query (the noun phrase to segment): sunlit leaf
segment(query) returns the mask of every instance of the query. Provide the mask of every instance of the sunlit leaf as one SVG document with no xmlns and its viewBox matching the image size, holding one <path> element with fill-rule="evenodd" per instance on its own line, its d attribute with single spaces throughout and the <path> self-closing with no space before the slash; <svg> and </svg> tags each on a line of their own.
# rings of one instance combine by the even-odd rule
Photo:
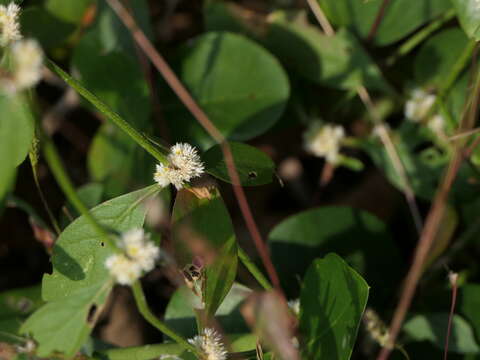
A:
<svg viewBox="0 0 480 360">
<path fill-rule="evenodd" d="M 303 337 L 304 346 L 303 351 L 304 358 L 314 360 L 327 359 L 348 360 L 352 353 L 355 342 L 360 321 L 368 299 L 369 287 L 362 277 L 346 264 L 341 258 L 334 254 L 329 254 L 323 259 L 318 259 L 312 264 L 304 278 L 301 295 L 300 320 L 300 331 Z"/>
</svg>

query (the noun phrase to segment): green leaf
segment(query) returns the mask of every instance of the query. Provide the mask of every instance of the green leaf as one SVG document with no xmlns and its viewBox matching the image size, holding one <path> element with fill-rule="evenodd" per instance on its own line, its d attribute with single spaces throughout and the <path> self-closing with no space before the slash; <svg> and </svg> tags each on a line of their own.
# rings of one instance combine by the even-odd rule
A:
<svg viewBox="0 0 480 360">
<path fill-rule="evenodd" d="M 201 291 L 207 315 L 213 316 L 232 286 L 236 275 L 238 261 L 236 240 L 230 216 L 217 189 L 210 189 L 210 198 L 197 198 L 191 191 L 183 190 L 178 193 L 175 202 L 172 215 L 173 223 L 173 235 L 176 248 L 175 254 L 180 267 L 184 267 L 193 262 L 194 258 L 203 264 L 203 283 Z M 193 249 L 197 250 L 193 255 Z"/>
<path fill-rule="evenodd" d="M 53 15 L 59 19 L 67 23 L 78 24 L 81 20 L 85 13 L 88 7 L 93 4 L 93 0 L 46 0 L 44 5 L 47 10 Z"/>
<path fill-rule="evenodd" d="M 52 259 L 53 269 L 52 274 L 45 274 L 42 283 L 42 295 L 45 301 L 52 301 L 67 298 L 80 289 L 104 283 L 111 277 L 104 265 L 105 259 L 113 252 L 107 243 L 103 243 L 102 238 L 82 215 L 74 221 L 61 233 L 54 246 Z M 158 191 L 158 187 L 154 185 L 149 187 L 124 195 L 105 202 L 92 209 L 91 213 L 98 222 L 109 229 L 119 232 L 123 232 L 136 227 L 142 227 L 146 211 L 143 201 Z"/>
<path fill-rule="evenodd" d="M 298 282 L 297 278 L 303 276 L 311 262 L 316 258 L 324 255 L 329 252 L 335 252 L 345 257 L 352 267 L 363 275 L 375 290 L 372 300 L 380 302 L 390 296 L 390 287 L 385 284 L 385 274 L 388 274 L 389 282 L 395 286 L 395 280 L 399 278 L 401 265 L 399 252 L 390 235 L 385 224 L 376 217 L 365 211 L 348 207 L 338 207 L 328 206 L 300 212 L 288 218 L 273 228 L 269 235 L 268 240 L 274 264 L 282 280 L 282 284 L 289 293 L 295 296 Z"/>
<path fill-rule="evenodd" d="M 458 18 L 463 29 L 469 37 L 476 40 L 480 40 L 480 6 L 476 0 L 451 0 L 457 12 Z"/>
<path fill-rule="evenodd" d="M 194 307 L 198 307 L 199 303 L 198 299 L 188 287 L 184 286 L 176 290 L 170 299 L 165 312 L 165 323 L 177 332 L 185 337 L 191 338 L 197 333 Z M 235 282 L 229 292 L 215 314 L 216 319 L 223 330 L 228 334 L 239 333 L 248 331 L 248 328 L 240 312 L 240 307 L 242 303 L 251 292 L 250 289 Z"/>
<path fill-rule="evenodd" d="M 104 304 L 113 284 L 114 283 L 110 281 L 98 283 L 90 286 L 78 289 L 69 294 L 70 296 L 66 298 L 59 298 L 46 304 L 29 317 L 20 329 L 21 333 L 32 335 L 38 343 L 37 355 L 41 357 L 45 357 L 57 351 L 64 353 L 67 358 L 74 356 L 87 338 L 95 323 L 95 316 Z"/>
<path fill-rule="evenodd" d="M 425 87 L 432 86 L 440 87 L 451 71 L 459 56 L 468 44 L 468 39 L 460 29 L 456 28 L 450 28 L 442 31 L 429 38 L 422 46 L 418 54 L 415 59 L 414 70 L 416 83 Z"/>
<path fill-rule="evenodd" d="M 104 190 L 104 185 L 97 183 L 89 183 L 82 186 L 77 189 L 77 194 L 81 201 L 88 209 L 92 208 L 97 205 L 101 202 Z M 62 213 L 60 221 L 63 228 L 80 215 L 80 213 L 74 208 L 72 204 L 68 203 L 64 206 L 66 210 Z M 67 212 L 68 216 L 63 213 Z"/>
<path fill-rule="evenodd" d="M 449 0 L 425 0 L 421 1 L 409 0 L 397 0 L 389 3 L 376 33 L 374 40 L 375 44 L 382 46 L 387 45 L 399 40 L 412 32 L 416 29 L 452 7 Z M 382 4 L 383 0 L 371 0 L 367 1 L 349 0 L 317 0 L 329 19 L 334 25 L 351 29 L 362 38 L 366 38 L 368 36 Z"/>
<path fill-rule="evenodd" d="M 404 324 L 403 330 L 413 341 L 431 341 L 437 348 L 444 349 L 449 313 L 432 313 L 430 314 L 423 314 L 415 315 Z M 454 315 L 452 325 L 449 347 L 449 351 L 459 353 L 480 353 L 480 348 L 476 342 L 471 326 L 459 315 Z"/>
<path fill-rule="evenodd" d="M 478 309 L 480 309 L 480 284 L 466 284 L 460 288 L 460 295 L 458 303 L 458 307 L 459 311 L 469 322 L 472 326 L 476 334 L 476 338 L 480 338 L 480 318 L 478 315 Z"/>
<path fill-rule="evenodd" d="M 274 174 L 275 165 L 268 155 L 252 146 L 246 144 L 234 142 L 229 143 L 233 155 L 235 167 L 239 174 L 241 185 L 246 186 L 264 185 L 271 182 Z M 230 183 L 231 181 L 222 151 L 220 145 L 215 145 L 206 152 L 202 157 L 208 173 L 217 178 Z"/>
<path fill-rule="evenodd" d="M 34 120 L 30 110 L 26 102 L 20 97 L 8 97 L 0 96 L 0 197 L 1 202 L 12 184 L 15 177 L 16 168 L 25 158 L 30 148 L 34 133 Z"/>
<path fill-rule="evenodd" d="M 13 343 L 13 344 L 20 343 L 18 344 L 24 343 L 26 339 L 20 335 L 20 328 L 23 322 L 23 318 L 16 316 L 11 316 L 13 317 L 0 318 L 0 342 Z"/>
<path fill-rule="evenodd" d="M 209 32 L 194 39 L 185 47 L 181 49 L 178 71 L 179 78 L 186 86 L 213 123 L 225 137 L 234 140 L 248 140 L 263 133 L 274 125 L 282 114 L 289 96 L 289 82 L 286 74 L 277 60 L 266 50 L 252 41 L 242 36 L 225 32 Z M 172 93 L 170 103 L 164 106 L 175 138 L 198 144 L 204 149 L 210 147 L 214 142 Z"/>
<path fill-rule="evenodd" d="M 288 13 L 282 12 L 277 12 L 269 18 L 270 25 L 262 41 L 268 49 L 272 51 L 277 57 L 289 67 L 308 80 L 335 88 L 348 89 L 355 89 L 362 85 L 374 90 L 391 91 L 389 85 L 385 82 L 379 69 L 354 36 L 344 29 L 340 29 L 335 36 L 326 36 L 317 27 L 310 25 L 305 20 L 291 21 Z"/>
<path fill-rule="evenodd" d="M 75 31 L 76 27 L 74 24 L 65 22 L 48 11 L 44 7 L 38 6 L 31 6 L 22 11 L 20 20 L 23 37 L 32 37 L 38 40 L 44 49 L 51 49 L 59 46 L 66 42 L 70 35 Z"/>
<path fill-rule="evenodd" d="M 304 340 L 303 358 L 311 360 L 324 359 L 349 360 L 352 352 L 361 318 L 368 300 L 369 287 L 362 277 L 351 268 L 338 256 L 334 254 L 329 254 L 323 259 L 317 259 L 308 270 L 303 283 L 301 294 L 300 322 L 299 327 Z"/>
</svg>

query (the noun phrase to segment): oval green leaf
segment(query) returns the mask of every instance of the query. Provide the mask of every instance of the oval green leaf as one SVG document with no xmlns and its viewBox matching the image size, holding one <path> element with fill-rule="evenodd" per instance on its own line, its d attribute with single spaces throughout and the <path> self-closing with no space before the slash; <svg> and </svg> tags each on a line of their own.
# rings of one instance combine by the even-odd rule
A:
<svg viewBox="0 0 480 360">
<path fill-rule="evenodd" d="M 246 144 L 234 142 L 230 142 L 229 144 L 234 160 L 234 165 L 239 175 L 242 186 L 250 186 L 263 185 L 271 182 L 274 174 L 275 165 L 268 155 L 252 146 Z M 223 154 L 220 145 L 216 145 L 201 156 L 205 164 L 207 173 L 223 181 L 231 183 L 231 181 Z"/>
<path fill-rule="evenodd" d="M 178 75 L 213 123 L 225 137 L 234 140 L 248 140 L 263 133 L 273 126 L 283 113 L 290 91 L 288 78 L 280 63 L 266 50 L 252 41 L 242 36 L 226 32 L 209 32 L 193 40 L 188 47 L 182 48 L 178 68 Z M 175 138 L 197 144 L 204 149 L 213 145 L 214 141 L 203 129 L 177 99 L 171 94 L 171 101 L 164 107 Z"/>
<path fill-rule="evenodd" d="M 321 360 L 325 359 L 346 360 L 350 358 L 356 338 L 360 321 L 368 299 L 369 287 L 362 277 L 345 263 L 340 257 L 332 253 L 321 259 L 317 259 L 308 270 L 302 285 L 300 301 L 300 333 L 304 337 L 303 358 L 311 360 Z"/>
</svg>

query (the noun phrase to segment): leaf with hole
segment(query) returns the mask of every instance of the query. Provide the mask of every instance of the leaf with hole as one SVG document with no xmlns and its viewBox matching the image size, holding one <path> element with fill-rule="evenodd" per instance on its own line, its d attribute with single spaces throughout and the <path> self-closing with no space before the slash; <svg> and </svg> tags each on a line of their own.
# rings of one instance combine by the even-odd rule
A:
<svg viewBox="0 0 480 360">
<path fill-rule="evenodd" d="M 363 278 L 351 268 L 336 254 L 330 253 L 325 258 L 315 260 L 307 272 L 303 281 L 300 299 L 300 332 L 304 339 L 303 358 L 314 360 L 327 359 L 348 360 L 352 353 L 361 319 L 368 299 L 369 287 Z"/>
<path fill-rule="evenodd" d="M 245 186 L 263 185 L 271 182 L 274 174 L 275 165 L 268 155 L 252 146 L 246 144 L 234 142 L 230 142 L 229 144 L 234 160 L 234 165 L 239 175 L 241 184 Z M 205 163 L 206 171 L 211 175 L 226 182 L 232 183 L 231 181 L 225 161 L 222 150 L 220 145 L 215 145 L 202 155 L 202 159 Z"/>
<path fill-rule="evenodd" d="M 64 353 L 67 358 L 73 357 L 85 341 L 93 328 L 100 309 L 104 304 L 113 284 L 112 280 L 104 282 L 101 281 L 95 284 L 71 292 L 67 298 L 60 298 L 49 302 L 38 310 L 31 316 L 27 320 L 20 329 L 21 333 L 31 335 L 38 342 L 37 355 L 41 357 L 46 357 L 57 351 Z"/>
<path fill-rule="evenodd" d="M 52 274 L 45 274 L 42 283 L 42 296 L 47 302 L 69 297 L 79 289 L 91 286 L 107 281 L 111 277 L 104 265 L 106 259 L 112 252 L 111 248 L 85 218 L 81 216 L 71 223 L 61 234 L 55 244 L 52 257 L 53 270 Z M 160 189 L 155 185 L 112 199 L 101 204 L 92 209 L 91 213 L 97 221 L 108 229 L 118 232 L 123 232 L 135 228 L 142 227 L 146 213 L 145 200 L 155 195 Z"/>
<path fill-rule="evenodd" d="M 190 264 L 200 263 L 201 271 L 201 293 L 207 314 L 213 316 L 232 287 L 236 275 L 238 258 L 237 253 L 237 245 L 232 223 L 228 212 L 218 190 L 214 187 L 210 192 L 210 198 L 198 198 L 191 192 L 187 190 L 181 190 L 177 195 L 172 213 L 173 227 L 173 236 L 177 263 L 182 268 Z"/>
</svg>

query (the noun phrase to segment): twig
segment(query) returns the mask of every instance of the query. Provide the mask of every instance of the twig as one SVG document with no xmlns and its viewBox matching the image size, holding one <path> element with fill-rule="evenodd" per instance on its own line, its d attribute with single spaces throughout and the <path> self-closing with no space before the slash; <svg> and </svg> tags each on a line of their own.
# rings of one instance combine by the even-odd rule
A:
<svg viewBox="0 0 480 360">
<path fill-rule="evenodd" d="M 453 272 L 450 272 L 448 276 L 452 289 L 451 305 L 448 322 L 446 338 L 445 337 L 444 356 L 444 360 L 447 360 L 448 356 L 449 341 L 451 333 L 451 327 L 455 310 L 456 301 L 457 293 L 457 286 L 458 274 Z"/>
<path fill-rule="evenodd" d="M 118 0 L 106 0 L 122 21 L 129 30 L 135 40 L 172 89 L 183 103 L 196 119 L 221 147 L 236 198 L 247 227 L 272 282 L 275 287 L 280 290 L 280 284 L 279 279 L 269 255 L 269 251 L 262 238 L 257 226 L 240 182 L 239 176 L 234 164 L 232 152 L 228 144 L 223 136 L 196 102 L 185 87 L 180 81 L 168 64 L 137 25 L 135 20 L 132 16 Z"/>
<path fill-rule="evenodd" d="M 367 37 L 367 41 L 372 41 L 375 36 L 383 18 L 385 14 L 386 9 L 390 2 L 390 0 L 383 0 L 376 17 Z"/>
<path fill-rule="evenodd" d="M 422 221 L 413 190 L 408 179 L 407 173 L 400 158 L 393 142 L 385 126 L 381 122 L 381 120 L 374 107 L 370 97 L 365 87 L 361 86 L 358 90 L 358 95 L 366 107 L 370 115 L 377 124 L 376 126 L 377 132 L 384 146 L 396 172 L 399 176 L 403 184 L 404 195 L 405 197 L 414 221 L 415 226 L 418 233 L 420 236 L 423 226 Z"/>
<path fill-rule="evenodd" d="M 309 6 L 320 25 L 323 31 L 327 36 L 331 36 L 335 35 L 335 32 L 320 6 L 317 1 L 318 0 L 307 0 Z"/>
</svg>

